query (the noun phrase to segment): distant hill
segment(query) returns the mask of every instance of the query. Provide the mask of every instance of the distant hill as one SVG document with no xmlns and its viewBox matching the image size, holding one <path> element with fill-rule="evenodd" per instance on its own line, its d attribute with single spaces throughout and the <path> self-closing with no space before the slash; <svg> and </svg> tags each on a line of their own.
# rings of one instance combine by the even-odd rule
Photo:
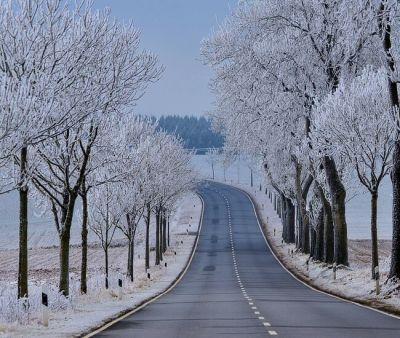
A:
<svg viewBox="0 0 400 338">
<path fill-rule="evenodd" d="M 212 130 L 210 121 L 204 117 L 185 116 L 167 115 L 159 118 L 159 128 L 169 133 L 174 134 L 181 138 L 183 140 L 185 148 L 191 149 L 218 148 L 222 147 L 224 142 L 223 136 L 218 133 L 216 133 Z"/>
</svg>

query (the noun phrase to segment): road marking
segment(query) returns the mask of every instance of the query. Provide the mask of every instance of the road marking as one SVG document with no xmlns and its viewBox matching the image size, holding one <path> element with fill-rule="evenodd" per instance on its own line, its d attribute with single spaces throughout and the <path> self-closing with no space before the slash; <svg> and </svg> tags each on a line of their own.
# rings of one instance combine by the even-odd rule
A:
<svg viewBox="0 0 400 338">
<path fill-rule="evenodd" d="M 253 302 L 249 302 L 249 305 L 254 305 L 254 303 Z"/>
<path fill-rule="evenodd" d="M 204 218 L 204 201 L 200 194 L 195 194 L 200 198 L 201 202 L 201 212 L 197 231 L 197 235 L 188 261 L 183 269 L 178 276 L 176 280 L 169 285 L 166 289 L 153 297 L 144 301 L 141 305 L 137 306 L 131 310 L 122 315 L 99 327 L 93 330 L 89 333 L 84 333 L 84 338 L 89 338 L 105 330 L 113 325 L 134 314 L 157 300 L 163 296 L 167 294 L 176 287 L 186 274 L 190 267 L 197 249 L 199 241 Z"/>
<path fill-rule="evenodd" d="M 256 310 L 258 308 L 255 306 L 250 307 L 254 310 Z"/>
<path fill-rule="evenodd" d="M 262 316 L 259 316 L 258 319 L 262 320 L 266 319 Z"/>
<path fill-rule="evenodd" d="M 275 331 L 270 330 L 267 332 L 271 335 L 277 335 L 277 332 Z"/>
<path fill-rule="evenodd" d="M 263 322 L 263 325 L 267 327 L 270 327 L 272 325 L 268 322 Z"/>
<path fill-rule="evenodd" d="M 254 314 L 259 315 L 261 313 L 259 311 L 255 311 Z"/>
</svg>

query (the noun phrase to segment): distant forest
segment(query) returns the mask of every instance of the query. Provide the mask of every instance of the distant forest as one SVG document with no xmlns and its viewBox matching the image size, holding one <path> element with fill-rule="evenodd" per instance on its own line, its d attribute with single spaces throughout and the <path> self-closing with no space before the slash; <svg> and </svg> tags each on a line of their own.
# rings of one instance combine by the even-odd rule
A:
<svg viewBox="0 0 400 338">
<path fill-rule="evenodd" d="M 167 115 L 159 118 L 159 128 L 169 133 L 177 135 L 183 140 L 185 148 L 191 149 L 216 148 L 222 147 L 224 142 L 223 136 L 217 133 L 212 130 L 210 120 L 203 117 Z"/>
</svg>

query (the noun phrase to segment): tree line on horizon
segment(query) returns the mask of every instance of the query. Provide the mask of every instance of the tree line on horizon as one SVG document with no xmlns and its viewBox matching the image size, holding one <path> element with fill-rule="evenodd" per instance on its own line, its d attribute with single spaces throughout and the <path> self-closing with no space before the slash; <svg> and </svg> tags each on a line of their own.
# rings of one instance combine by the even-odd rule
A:
<svg viewBox="0 0 400 338">
<path fill-rule="evenodd" d="M 158 119 L 158 129 L 174 135 L 181 139 L 185 148 L 188 149 L 201 149 L 196 153 L 205 153 L 207 148 L 222 148 L 224 143 L 224 139 L 222 135 L 212 129 L 211 121 L 207 118 L 203 116 L 198 117 L 186 115 L 185 116 L 173 115 L 164 115 L 157 119 Z M 153 121 L 157 118 L 153 117 L 152 116 Z"/>
</svg>

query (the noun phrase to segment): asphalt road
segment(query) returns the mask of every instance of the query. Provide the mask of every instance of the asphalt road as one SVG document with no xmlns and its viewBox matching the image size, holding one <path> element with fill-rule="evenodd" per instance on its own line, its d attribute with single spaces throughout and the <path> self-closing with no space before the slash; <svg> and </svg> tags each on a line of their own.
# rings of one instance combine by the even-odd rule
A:
<svg viewBox="0 0 400 338">
<path fill-rule="evenodd" d="M 400 320 L 314 291 L 296 280 L 283 269 L 270 252 L 261 234 L 251 202 L 245 194 L 233 188 L 218 183 L 211 183 L 198 190 L 204 200 L 204 218 L 198 246 L 192 263 L 184 277 L 173 290 L 133 315 L 117 323 L 97 336 L 101 337 L 167 338 L 216 337 L 252 337 L 257 338 L 273 336 L 319 338 L 360 337 L 400 337 Z"/>
</svg>

